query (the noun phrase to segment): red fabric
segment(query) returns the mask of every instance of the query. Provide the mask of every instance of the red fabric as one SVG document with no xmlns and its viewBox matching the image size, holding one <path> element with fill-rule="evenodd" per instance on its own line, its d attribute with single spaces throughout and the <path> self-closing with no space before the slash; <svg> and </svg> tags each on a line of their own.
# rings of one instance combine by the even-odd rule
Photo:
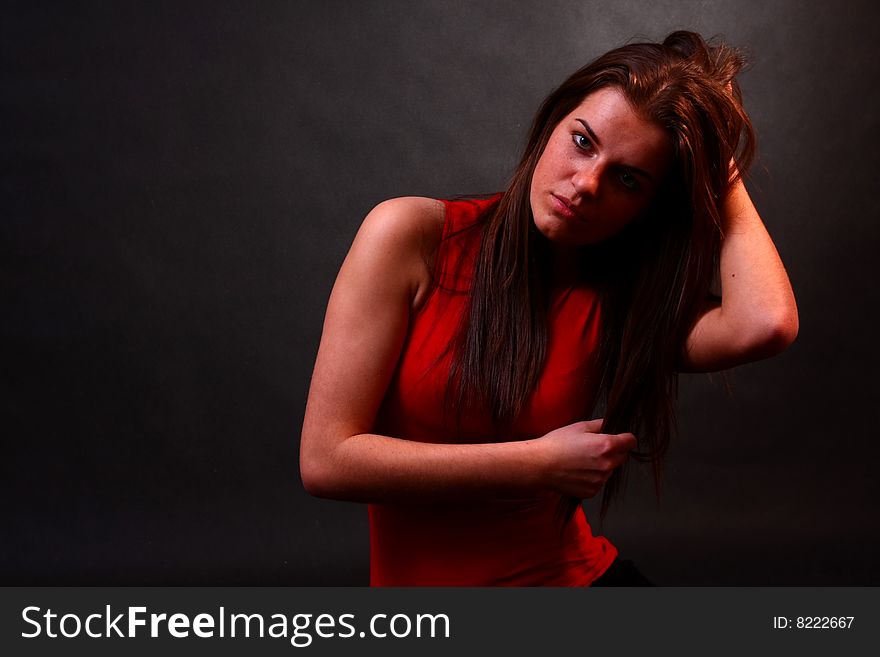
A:
<svg viewBox="0 0 880 657">
<path fill-rule="evenodd" d="M 618 553 L 606 538 L 593 535 L 581 508 L 562 533 L 561 522 L 554 512 L 561 498 L 556 492 L 515 499 L 480 499 L 456 503 L 370 504 L 371 586 L 587 586 L 604 572 Z M 498 200 L 498 196 L 485 200 L 445 201 L 446 218 L 435 264 L 435 287 L 424 304 L 411 320 L 396 372 L 390 384 L 377 419 L 376 432 L 423 442 L 467 443 L 496 441 L 488 416 L 463 416 L 458 431 L 452 418 L 441 414 L 451 355 L 432 365 L 451 339 L 466 308 L 468 290 L 479 246 L 481 226 L 475 222 L 481 209 Z M 561 426 L 588 418 L 595 397 L 599 304 L 594 290 L 580 286 L 552 290 L 547 359 L 539 383 L 513 427 L 513 439 L 535 438 Z"/>
</svg>

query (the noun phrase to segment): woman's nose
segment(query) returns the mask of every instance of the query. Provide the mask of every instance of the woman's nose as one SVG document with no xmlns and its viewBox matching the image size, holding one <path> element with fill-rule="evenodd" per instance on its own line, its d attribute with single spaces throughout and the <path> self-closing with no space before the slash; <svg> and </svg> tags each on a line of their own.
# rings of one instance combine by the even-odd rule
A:
<svg viewBox="0 0 880 657">
<path fill-rule="evenodd" d="M 600 184 L 602 167 L 600 163 L 591 160 L 576 170 L 572 178 L 572 184 L 579 195 L 588 196 L 597 196 Z"/>
</svg>

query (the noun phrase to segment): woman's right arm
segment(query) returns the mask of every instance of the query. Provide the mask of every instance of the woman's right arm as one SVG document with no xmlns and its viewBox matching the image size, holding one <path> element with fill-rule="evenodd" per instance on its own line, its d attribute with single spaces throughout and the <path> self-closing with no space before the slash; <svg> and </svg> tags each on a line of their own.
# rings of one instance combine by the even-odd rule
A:
<svg viewBox="0 0 880 657">
<path fill-rule="evenodd" d="M 600 428 L 597 421 L 576 423 L 534 440 L 469 444 L 426 443 L 370 433 L 379 408 L 398 361 L 413 304 L 427 289 L 425 262 L 426 244 L 436 246 L 439 239 L 436 201 L 409 197 L 387 201 L 377 206 L 364 221 L 341 268 L 330 297 L 305 412 L 300 449 L 301 476 L 306 490 L 315 496 L 363 502 L 470 499 L 476 497 L 516 496 L 550 488 L 585 497 L 595 493 L 636 442 L 629 433 L 616 436 L 592 433 Z"/>
</svg>

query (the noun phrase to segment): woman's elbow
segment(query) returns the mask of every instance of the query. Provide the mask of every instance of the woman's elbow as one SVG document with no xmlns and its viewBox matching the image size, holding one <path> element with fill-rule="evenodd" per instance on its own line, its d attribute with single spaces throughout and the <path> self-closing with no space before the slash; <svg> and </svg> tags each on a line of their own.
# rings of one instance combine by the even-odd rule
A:
<svg viewBox="0 0 880 657">
<path fill-rule="evenodd" d="M 757 354 L 764 358 L 778 355 L 787 349 L 796 340 L 799 330 L 799 321 L 796 306 L 781 312 L 766 314 L 765 320 L 753 338 L 753 348 Z"/>
<path fill-rule="evenodd" d="M 323 493 L 325 485 L 324 486 L 323 479 L 314 465 L 301 458 L 300 461 L 300 476 L 303 486 L 307 493 L 316 497 L 324 497 Z"/>
<path fill-rule="evenodd" d="M 310 495 L 321 498 L 333 498 L 334 485 L 333 484 L 332 469 L 328 466 L 327 459 L 311 453 L 301 447 L 300 454 L 300 477 L 304 488 Z"/>
</svg>

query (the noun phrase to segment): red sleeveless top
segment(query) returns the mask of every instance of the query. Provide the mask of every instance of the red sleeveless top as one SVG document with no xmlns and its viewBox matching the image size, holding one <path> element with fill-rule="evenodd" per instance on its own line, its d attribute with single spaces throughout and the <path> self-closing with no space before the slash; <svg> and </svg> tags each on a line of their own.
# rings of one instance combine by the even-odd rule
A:
<svg viewBox="0 0 880 657">
<path fill-rule="evenodd" d="M 617 555 L 617 549 L 604 537 L 594 536 L 580 507 L 564 529 L 556 510 L 562 496 L 549 492 L 521 498 L 476 499 L 465 502 L 370 504 L 371 586 L 587 586 L 605 571 Z M 377 417 L 375 432 L 424 442 L 467 443 L 496 441 L 489 416 L 462 416 L 459 427 L 448 412 L 444 418 L 443 407 L 451 354 L 434 363 L 456 332 L 462 314 L 467 308 L 467 295 L 483 229 L 477 223 L 479 212 L 499 199 L 498 195 L 486 200 L 444 201 L 446 213 L 441 243 L 436 254 L 433 289 L 421 308 L 412 316 L 397 367 Z M 548 320 L 547 356 L 539 382 L 513 427 L 513 439 L 535 438 L 573 422 L 589 419 L 597 387 L 596 362 L 599 322 L 599 302 L 595 291 L 581 286 L 552 290 Z"/>
</svg>

